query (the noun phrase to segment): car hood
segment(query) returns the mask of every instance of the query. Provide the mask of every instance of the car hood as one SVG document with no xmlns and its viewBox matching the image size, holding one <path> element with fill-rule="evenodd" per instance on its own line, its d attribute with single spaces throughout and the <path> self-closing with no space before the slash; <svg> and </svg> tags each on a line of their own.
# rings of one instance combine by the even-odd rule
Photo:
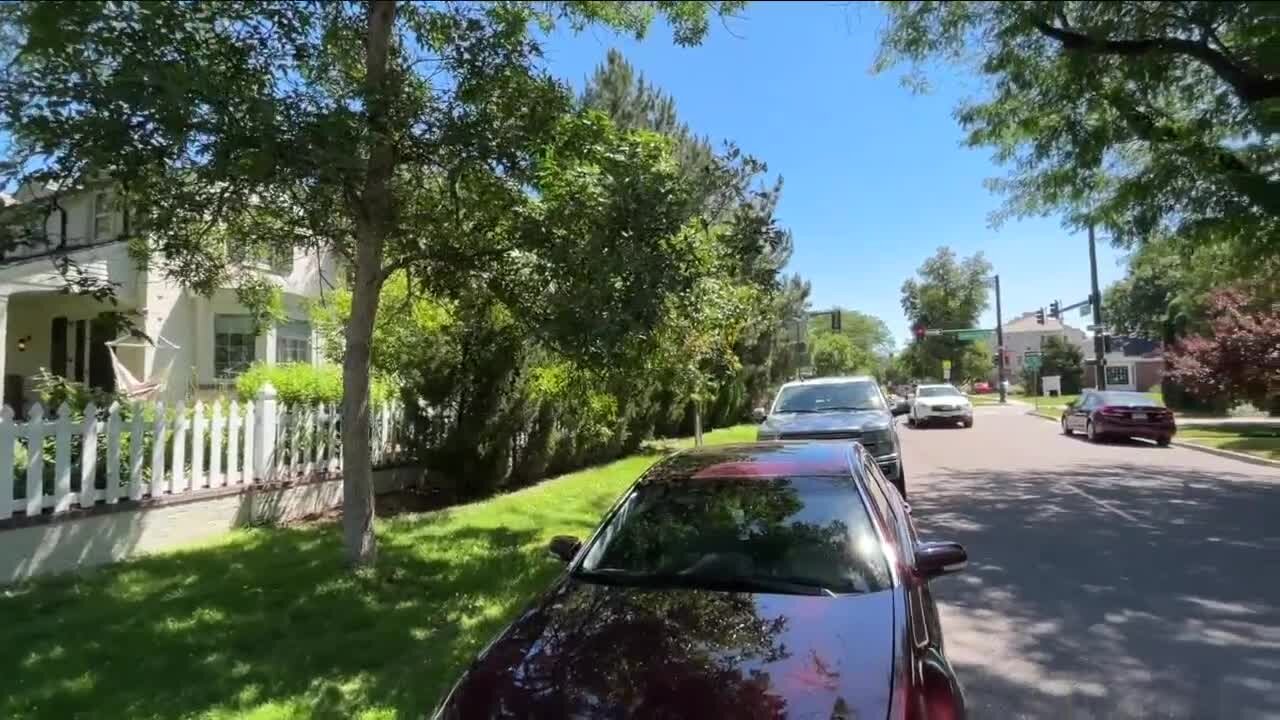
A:
<svg viewBox="0 0 1280 720">
<path fill-rule="evenodd" d="M 801 596 L 684 590 L 655 590 L 591 584 L 567 578 L 548 598 L 523 614 L 478 658 L 448 699 L 441 714 L 445 718 L 516 717 L 883 718 L 888 713 L 893 657 L 894 591 L 838 597 Z"/>
<path fill-rule="evenodd" d="M 779 413 L 770 415 L 760 427 L 760 433 L 776 433 L 780 435 L 827 432 L 880 430 L 890 426 L 893 417 L 887 411 L 873 410 L 871 411 L 842 411 L 811 413 Z"/>
</svg>

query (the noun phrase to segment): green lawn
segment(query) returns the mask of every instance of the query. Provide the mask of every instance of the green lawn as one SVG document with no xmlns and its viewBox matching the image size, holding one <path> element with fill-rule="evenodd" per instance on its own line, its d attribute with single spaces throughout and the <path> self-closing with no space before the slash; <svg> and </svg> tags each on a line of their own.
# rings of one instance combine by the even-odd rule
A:
<svg viewBox="0 0 1280 720">
<path fill-rule="evenodd" d="M 586 535 L 623 489 L 661 454 L 650 452 L 549 481 L 522 491 L 447 510 L 379 521 L 380 557 L 376 573 L 354 577 L 342 570 L 339 532 L 331 524 L 239 530 L 212 544 L 121 564 L 85 576 L 56 579 L 0 591 L 0 673 L 6 689 L 0 696 L 0 717 L 7 718 L 330 718 L 422 718 L 469 659 L 559 572 L 560 564 L 546 556 L 545 543 L 555 534 Z M 708 442 L 719 443 L 754 439 L 754 425 L 708 433 Z"/>
<path fill-rule="evenodd" d="M 1187 427 L 1180 429 L 1177 438 L 1180 441 L 1190 442 L 1233 451 L 1246 453 L 1273 460 L 1280 460 L 1280 422 L 1261 425 L 1222 425 Z"/>
</svg>

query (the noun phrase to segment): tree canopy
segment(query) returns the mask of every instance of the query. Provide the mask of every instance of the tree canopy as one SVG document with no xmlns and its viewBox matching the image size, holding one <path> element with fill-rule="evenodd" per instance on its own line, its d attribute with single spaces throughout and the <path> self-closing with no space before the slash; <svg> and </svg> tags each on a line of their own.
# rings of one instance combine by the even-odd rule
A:
<svg viewBox="0 0 1280 720">
<path fill-rule="evenodd" d="M 926 63 L 936 58 L 970 65 L 989 79 L 989 94 L 960 104 L 955 113 L 971 145 L 991 147 L 1010 174 L 991 183 L 1009 197 L 1004 216 L 1062 212 L 1074 227 L 1096 223 L 1109 230 L 1115 242 L 1130 247 L 1163 235 L 1194 244 L 1216 238 L 1241 257 L 1260 258 L 1280 253 L 1280 178 L 1276 174 L 1280 120 L 1280 73 L 1274 60 L 1280 39 L 1280 5 L 1252 2 L 891 2 L 877 70 L 908 63 L 915 81 Z"/>
<path fill-rule="evenodd" d="M 734 10 L 740 3 L 409 3 L 379 2 L 9 3 L 0 8 L 0 123 L 13 139 L 4 163 L 11 181 L 66 188 L 108 183 L 128 215 L 126 233 L 139 260 L 200 292 L 235 286 L 250 303 L 271 295 L 258 275 L 243 271 L 245 258 L 286 247 L 333 253 L 345 260 L 352 301 L 343 332 L 345 485 L 344 518 L 349 559 L 367 565 L 375 556 L 367 426 L 371 347 L 382 284 L 402 272 L 416 292 L 459 293 L 483 285 L 565 351 L 596 363 L 656 329 L 673 294 L 693 287 L 708 257 L 697 251 L 690 188 L 662 135 L 618 133 L 598 116 L 576 111 L 569 91 L 543 69 L 534 28 L 602 23 L 640 36 L 657 13 L 666 16 L 678 43 L 696 44 L 707 30 L 710 14 Z"/>
<path fill-rule="evenodd" d="M 942 247 L 922 263 L 915 278 L 906 279 L 901 288 L 901 306 L 911 326 L 922 325 L 929 329 L 944 330 L 976 328 L 981 313 L 988 307 L 988 287 L 992 269 L 991 265 L 980 252 L 968 258 L 959 258 L 949 247 Z M 952 361 L 952 378 L 963 379 L 982 373 L 981 362 L 965 351 L 971 344 L 947 335 L 934 335 L 916 341 L 904 351 L 906 363 L 916 377 L 921 379 L 941 377 L 941 361 Z M 991 367 L 988 359 L 985 369 Z"/>
</svg>

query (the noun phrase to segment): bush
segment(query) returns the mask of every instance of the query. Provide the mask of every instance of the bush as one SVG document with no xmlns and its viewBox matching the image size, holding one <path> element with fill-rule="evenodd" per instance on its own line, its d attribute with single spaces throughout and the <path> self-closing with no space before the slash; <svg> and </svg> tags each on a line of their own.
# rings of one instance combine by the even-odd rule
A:
<svg viewBox="0 0 1280 720">
<path fill-rule="evenodd" d="M 335 365 L 316 366 L 304 363 L 286 363 L 272 365 L 257 361 L 238 377 L 236 383 L 236 392 L 241 402 L 250 402 L 268 381 L 276 390 L 280 401 L 288 405 L 338 404 L 342 398 L 342 369 Z M 371 381 L 371 397 L 376 404 L 383 404 L 391 401 L 395 394 L 391 384 L 375 376 Z"/>
</svg>

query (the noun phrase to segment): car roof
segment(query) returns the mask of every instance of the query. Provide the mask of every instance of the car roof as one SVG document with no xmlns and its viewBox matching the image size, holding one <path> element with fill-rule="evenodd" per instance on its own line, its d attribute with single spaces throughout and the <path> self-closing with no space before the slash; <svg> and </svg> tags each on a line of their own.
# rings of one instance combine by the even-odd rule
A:
<svg viewBox="0 0 1280 720">
<path fill-rule="evenodd" d="M 877 382 L 874 377 L 866 375 L 858 375 L 856 376 L 846 376 L 822 377 L 796 381 L 791 381 L 783 384 L 782 388 L 819 385 L 840 384 L 856 382 L 868 382 L 875 383 Z"/>
<path fill-rule="evenodd" d="M 858 468 L 864 449 L 861 445 L 853 442 L 823 441 L 775 441 L 699 447 L 679 452 L 653 466 L 645 475 L 645 481 L 693 481 L 712 478 L 770 478 L 796 476 L 814 476 L 851 478 L 857 475 L 851 468 Z"/>
</svg>

